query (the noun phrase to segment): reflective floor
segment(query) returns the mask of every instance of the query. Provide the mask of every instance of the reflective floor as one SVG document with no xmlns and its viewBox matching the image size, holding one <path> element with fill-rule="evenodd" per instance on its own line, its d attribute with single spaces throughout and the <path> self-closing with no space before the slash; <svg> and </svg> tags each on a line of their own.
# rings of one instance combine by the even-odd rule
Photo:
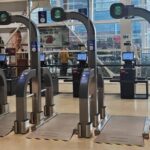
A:
<svg viewBox="0 0 150 150">
<path fill-rule="evenodd" d="M 75 134 L 69 142 L 61 141 L 46 140 L 28 139 L 27 140 L 26 135 L 16 135 L 12 132 L 4 138 L 0 138 L 0 149 L 7 150 L 11 149 L 12 150 L 61 150 L 59 149 L 68 150 L 149 150 L 150 148 L 150 140 L 146 140 L 144 141 L 145 145 L 144 147 L 132 146 L 120 145 L 112 144 L 98 144 L 93 142 L 94 138 L 95 139 L 94 135 L 92 138 L 88 139 L 79 139 Z M 126 115 L 141 116 L 145 116 L 150 115 L 150 101 L 148 100 L 122 100 L 120 99 L 119 90 L 119 84 L 117 83 L 112 83 L 106 82 L 105 85 L 105 104 L 107 107 L 107 112 L 112 115 Z M 54 97 L 55 105 L 55 111 L 61 113 L 65 112 L 78 113 L 79 107 L 77 98 L 73 98 L 71 93 L 72 91 L 72 84 L 70 83 L 65 83 L 61 82 L 59 88 L 59 92 L 60 90 L 61 94 Z M 9 96 L 8 99 L 10 106 L 10 111 L 15 111 L 15 96 Z M 140 92 L 144 92 L 144 88 L 145 88 L 143 84 L 142 84 L 137 87 L 137 91 Z M 28 111 L 31 111 L 31 99 L 29 99 L 28 102 Z M 42 100 L 42 104 L 44 105 L 44 97 Z"/>
</svg>

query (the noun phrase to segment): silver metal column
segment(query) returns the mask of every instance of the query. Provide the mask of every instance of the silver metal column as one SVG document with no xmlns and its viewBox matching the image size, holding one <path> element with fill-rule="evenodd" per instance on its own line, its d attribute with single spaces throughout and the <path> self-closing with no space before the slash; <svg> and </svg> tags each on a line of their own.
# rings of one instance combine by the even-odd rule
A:
<svg viewBox="0 0 150 150">
<path fill-rule="evenodd" d="M 78 136 L 80 137 L 84 137 L 88 138 L 92 136 L 92 130 L 91 113 L 90 100 L 91 100 L 89 96 L 89 88 L 88 84 L 89 86 L 90 76 L 90 69 L 85 69 L 82 74 L 80 85 L 79 94 L 79 117 L 78 132 Z"/>
<path fill-rule="evenodd" d="M 28 83 L 29 83 L 30 79 L 32 79 L 36 77 L 36 70 L 34 69 L 32 70 L 27 70 L 23 71 L 23 72 L 18 80 L 16 87 L 16 121 L 14 123 L 14 129 L 15 133 L 19 133 L 23 134 L 27 132 L 28 132 L 29 128 L 28 129 L 29 125 L 29 121 L 27 117 L 27 99 L 26 95 Z M 36 94 L 35 92 L 34 94 Z"/>
<path fill-rule="evenodd" d="M 101 69 L 99 68 L 98 67 L 97 74 L 97 82 L 98 90 L 97 88 L 98 96 L 98 111 L 100 115 L 100 118 L 103 119 L 105 118 L 105 109 L 106 107 L 104 105 L 104 81 L 101 73 Z"/>
<path fill-rule="evenodd" d="M 96 123 L 99 119 L 98 108 L 98 103 L 97 82 L 97 69 L 96 60 L 97 54 L 96 49 L 97 45 L 96 47 L 95 29 L 93 24 L 91 20 L 86 16 L 82 14 L 74 12 L 68 12 L 67 11 L 66 16 L 67 21 L 68 19 L 72 19 L 80 21 L 84 24 L 87 31 L 87 42 L 88 58 L 88 65 L 90 69 L 94 69 L 94 80 L 93 78 L 95 84 L 94 85 L 95 87 L 94 88 L 95 90 L 93 94 L 92 109 L 92 114 L 94 114 L 95 115 L 93 123 L 95 124 L 92 125 L 97 126 L 98 124 Z"/>
<path fill-rule="evenodd" d="M 44 80 L 46 90 L 45 95 L 46 100 L 45 101 L 44 111 L 44 115 L 49 117 L 53 116 L 54 112 L 54 107 L 53 92 L 53 88 L 52 77 L 50 72 L 48 68 L 41 68 L 42 72 L 42 77 Z"/>
<path fill-rule="evenodd" d="M 29 29 L 30 35 L 30 46 L 31 65 L 31 69 L 35 69 L 36 70 L 36 74 L 34 78 L 32 80 L 32 92 L 36 94 L 32 97 L 33 106 L 32 108 L 33 112 L 31 114 L 31 122 L 35 124 L 39 124 L 42 116 L 41 101 L 41 76 L 40 59 L 40 51 L 39 49 L 40 45 L 39 32 L 36 26 L 32 21 L 25 17 L 20 15 L 13 15 L 15 16 L 11 16 L 11 23 L 22 23 Z"/>
<path fill-rule="evenodd" d="M 9 109 L 9 107 L 7 101 L 7 87 L 6 78 L 2 69 L 0 69 L 0 114 L 3 114 L 8 113 Z"/>
</svg>

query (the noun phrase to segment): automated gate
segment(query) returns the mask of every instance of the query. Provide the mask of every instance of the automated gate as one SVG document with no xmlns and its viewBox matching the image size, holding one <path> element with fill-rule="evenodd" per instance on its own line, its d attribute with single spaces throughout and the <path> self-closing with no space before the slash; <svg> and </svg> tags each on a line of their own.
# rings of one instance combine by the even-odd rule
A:
<svg viewBox="0 0 150 150">
<path fill-rule="evenodd" d="M 0 25 L 7 25 L 13 23 L 22 23 L 29 29 L 30 37 L 30 44 L 31 52 L 30 50 L 31 62 L 31 69 L 29 70 L 25 70 L 18 79 L 16 90 L 16 120 L 14 124 L 15 133 L 25 133 L 28 131 L 29 127 L 29 120 L 27 116 L 27 86 L 30 79 L 32 79 L 32 89 L 33 93 L 32 100 L 32 111 L 30 117 L 30 122 L 36 125 L 38 125 L 42 122 L 43 118 L 43 113 L 41 107 L 41 73 L 40 60 L 39 39 L 39 34 L 38 30 L 32 21 L 25 17 L 20 15 L 10 15 L 8 12 L 4 11 L 0 11 Z M 44 111 L 45 116 L 48 118 L 53 115 L 53 100 L 52 89 L 53 91 L 52 84 L 51 76 L 50 74 L 47 70 L 47 68 L 42 68 L 43 75 L 46 79 L 47 80 L 46 89 L 46 103 Z M 1 112 L 4 113 L 9 111 L 5 109 L 8 107 L 7 102 L 6 97 L 7 99 L 6 81 L 3 74 L 0 69 L 0 79 L 1 89 L 0 94 L 3 99 L 0 104 L 1 104 Z M 2 132 L 4 136 L 5 135 L 9 133 L 12 130 L 13 126 L 12 120 L 15 120 L 15 115 L 10 113 L 8 113 L 0 118 L 1 121 L 3 125 L 6 132 L 7 124 L 9 124 L 9 125 L 8 129 L 6 133 Z M 9 123 L 11 122 L 11 126 Z"/>
<path fill-rule="evenodd" d="M 88 138 L 92 136 L 92 126 L 96 127 L 99 125 L 100 119 L 104 119 L 105 117 L 105 108 L 103 102 L 103 89 L 102 91 L 103 85 L 103 80 L 101 76 L 100 72 L 96 65 L 96 49 L 95 34 L 95 30 L 93 25 L 90 19 L 82 14 L 75 12 L 64 12 L 63 8 L 57 7 L 56 8 L 52 8 L 51 13 L 51 18 L 55 21 L 62 21 L 72 19 L 78 20 L 82 22 L 85 26 L 87 31 L 88 38 L 87 42 L 88 56 L 88 61 L 89 69 L 85 69 L 82 75 L 81 80 L 80 86 L 79 103 L 79 115 L 78 132 L 78 136 L 80 137 L 84 137 Z M 47 128 L 43 128 L 42 133 L 40 129 L 36 131 L 35 130 L 35 134 L 31 134 L 28 138 L 39 138 L 36 136 L 43 137 L 45 131 L 46 137 L 44 138 L 49 138 L 47 134 L 48 124 L 50 125 L 52 121 L 51 119 L 47 124 Z M 66 117 L 63 122 L 67 122 L 70 120 Z M 61 129 L 53 129 L 59 132 L 55 133 L 55 134 L 59 134 L 60 130 Z M 50 136 L 53 136 L 54 132 L 52 132 Z"/>
<path fill-rule="evenodd" d="M 110 9 L 110 13 L 113 18 L 118 19 L 124 18 L 126 19 L 137 16 L 140 17 L 144 18 L 146 20 L 150 23 L 150 11 L 147 10 L 142 8 L 136 7 L 133 5 L 125 5 L 121 3 L 115 3 L 111 5 Z M 144 129 L 143 134 L 144 137 L 149 138 L 149 129 L 150 123 L 148 118 L 146 117 L 145 121 L 145 125 Z"/>
<path fill-rule="evenodd" d="M 101 79 L 102 79 L 99 68 L 97 68 L 96 62 L 97 54 L 96 49 L 95 30 L 94 26 L 91 20 L 86 16 L 82 14 L 75 12 L 64 12 L 63 8 L 57 7 L 51 10 L 52 15 L 52 19 L 55 21 L 63 21 L 73 19 L 73 20 L 77 20 L 83 23 L 87 31 L 87 41 L 88 61 L 88 65 L 89 69 L 85 69 L 83 72 L 80 82 L 79 103 L 79 115 L 78 132 L 78 136 L 81 137 L 85 137 L 87 138 L 92 136 L 92 126 L 97 127 L 100 123 L 100 119 L 103 119 L 103 125 L 107 122 L 107 118 L 105 121 L 105 107 L 103 101 L 103 90 L 100 89 L 103 87 L 103 83 Z"/>
<path fill-rule="evenodd" d="M 144 145 L 143 138 L 149 139 L 150 121 L 148 117 L 128 116 L 112 116 L 102 131 L 100 135 L 96 138 L 95 142 L 100 143 L 106 142 L 107 143 L 127 144 L 134 145 L 138 145 L 142 146 Z M 111 5 L 110 9 L 110 13 L 113 18 L 118 19 L 125 18 L 127 19 L 132 17 L 137 16 L 141 17 L 145 19 L 150 23 L 150 12 L 142 8 L 136 7 L 133 5 L 125 5 L 121 3 L 115 3 Z"/>
</svg>

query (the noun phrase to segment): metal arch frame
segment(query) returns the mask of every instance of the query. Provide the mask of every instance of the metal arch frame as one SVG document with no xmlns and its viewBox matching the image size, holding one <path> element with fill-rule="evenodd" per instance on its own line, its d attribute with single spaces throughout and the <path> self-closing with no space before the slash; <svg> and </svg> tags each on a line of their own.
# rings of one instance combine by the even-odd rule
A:
<svg viewBox="0 0 150 150">
<path fill-rule="evenodd" d="M 97 72 L 96 57 L 97 53 L 96 52 L 96 43 L 95 38 L 96 40 L 95 33 L 95 29 L 93 24 L 91 20 L 86 16 L 80 13 L 74 12 L 66 12 L 66 20 L 71 19 L 77 20 L 83 23 L 87 31 L 87 42 L 88 58 L 88 64 L 90 69 L 94 68 L 95 85 L 95 90 L 96 88 L 95 95 L 95 99 L 93 105 L 93 110 L 95 111 L 95 115 L 99 114 L 98 113 L 98 105 L 97 96 L 98 98 L 97 91 Z"/>
<path fill-rule="evenodd" d="M 35 77 L 36 77 L 36 69 L 33 69 L 29 70 L 31 69 L 28 69 L 24 70 L 22 74 L 20 76 L 17 82 L 16 89 L 16 91 L 21 91 L 16 93 L 16 97 L 25 97 L 26 95 L 26 91 L 29 80 Z"/>
<path fill-rule="evenodd" d="M 41 88 L 41 78 L 40 61 L 40 57 L 39 59 L 40 55 L 39 46 L 40 42 L 39 37 L 39 32 L 35 24 L 27 18 L 23 16 L 19 15 L 13 15 L 15 16 L 11 16 L 11 23 L 22 23 L 28 28 L 30 32 L 28 32 L 33 34 L 30 34 L 30 46 L 31 52 L 30 50 L 31 62 L 31 69 L 36 69 L 36 79 L 35 77 L 32 81 L 32 92 L 37 94 L 36 95 L 35 99 L 33 96 L 32 102 L 33 100 L 33 105 L 37 107 L 35 108 L 34 106 L 33 111 L 36 113 L 37 111 L 37 113 L 41 112 L 41 90 L 40 92 Z M 34 51 L 32 50 L 33 46 L 32 48 L 32 43 L 36 44 L 38 44 L 34 46 L 36 46 L 36 51 Z M 34 118 L 36 119 L 36 115 L 35 113 L 34 116 L 35 114 Z M 15 92 L 19 92 L 21 91 L 17 91 Z M 34 121 L 36 122 L 36 120 Z"/>
<path fill-rule="evenodd" d="M 32 77 L 32 91 L 34 95 L 32 98 L 32 111 L 30 121 L 34 124 L 40 124 L 41 121 L 43 116 L 41 106 L 41 76 L 40 57 L 40 52 L 39 47 L 40 43 L 39 36 L 39 32 L 37 28 L 33 22 L 27 18 L 23 16 L 19 15 L 13 15 L 15 16 L 10 16 L 11 18 L 11 23 L 22 23 L 29 29 L 30 37 L 30 47 L 31 65 L 31 69 L 35 69 L 34 73 L 28 73 L 28 75 L 26 75 L 26 77 L 27 78 L 24 84 L 26 84 L 28 83 L 28 79 L 31 79 Z M 27 132 L 28 128 L 27 126 L 28 122 L 26 117 L 27 113 L 28 112 L 22 112 L 22 117 L 21 115 L 19 119 L 19 113 L 17 117 L 17 114 L 16 117 L 17 118 L 14 124 L 15 124 L 15 133 L 23 133 Z M 21 102 L 23 102 L 22 107 L 24 107 L 22 111 L 26 111 L 26 96 L 25 92 L 26 90 L 26 86 L 21 87 L 23 88 L 17 88 L 16 93 L 16 103 L 17 101 L 16 108 L 17 106 L 16 110 L 19 110 L 19 106 Z M 18 84 L 20 84 L 19 81 L 21 81 L 22 75 L 24 75 L 26 74 L 22 74 L 19 78 Z M 20 91 L 23 90 L 23 92 Z M 22 93 L 22 95 L 19 94 Z M 24 114 L 25 113 L 26 113 L 26 115 Z"/>
<path fill-rule="evenodd" d="M 124 9 L 125 15 L 123 17 L 126 19 L 130 19 L 135 16 L 138 16 L 143 18 L 149 22 L 150 24 L 150 11 L 147 10 L 143 8 L 135 7 L 133 6 L 135 5 L 124 5 Z M 144 138 L 149 139 L 150 124 L 150 118 L 148 117 L 146 117 L 145 121 L 145 125 L 143 130 L 144 130 L 143 136 Z"/>
<path fill-rule="evenodd" d="M 125 5 L 125 7 L 127 14 L 125 17 L 127 19 L 129 18 L 127 17 L 134 16 L 138 16 L 143 18 L 149 22 L 150 24 L 150 11 L 147 10 L 142 8 L 136 7 L 133 6 L 135 5 Z M 150 118 L 148 117 L 146 117 L 145 122 L 144 130 L 143 137 L 147 139 L 149 139 L 150 124 Z"/>
<path fill-rule="evenodd" d="M 44 107 L 44 114 L 48 117 L 52 116 L 53 114 L 53 108 L 54 104 L 53 99 L 53 93 L 52 78 L 50 73 L 48 69 L 45 68 L 41 69 L 40 62 L 40 58 L 39 44 L 40 46 L 39 37 L 39 33 L 34 23 L 27 18 L 23 16 L 17 15 L 13 16 L 11 16 L 11 23 L 17 22 L 18 23 L 23 23 L 29 29 L 30 37 L 30 46 L 31 52 L 30 50 L 31 62 L 31 70 L 25 70 L 18 79 L 16 91 L 16 121 L 14 122 L 15 128 L 14 126 L 15 132 L 15 133 L 19 133 L 23 134 L 27 132 L 28 132 L 29 128 L 28 129 L 29 121 L 27 118 L 27 99 L 26 97 L 27 85 L 30 79 L 32 79 L 32 90 L 33 94 L 32 101 L 32 110 L 31 115 L 30 122 L 36 125 L 40 125 L 42 118 L 43 120 L 43 116 L 41 108 L 41 71 L 42 69 L 43 77 L 47 79 L 46 86 L 46 104 Z"/>
<path fill-rule="evenodd" d="M 45 98 L 47 99 L 45 99 L 44 114 L 45 116 L 49 117 L 53 116 L 54 112 L 54 105 L 53 90 L 53 86 L 52 77 L 50 72 L 48 68 L 45 68 L 43 67 L 41 68 L 42 76 L 45 80 L 45 82 L 46 80 L 45 85 L 46 90 L 45 95 L 46 93 Z"/>
<path fill-rule="evenodd" d="M 79 96 L 80 94 L 79 107 L 80 105 L 79 111 L 80 113 L 79 117 L 78 132 L 79 132 L 78 135 L 80 137 L 84 137 L 88 138 L 92 136 L 92 123 L 94 127 L 97 127 L 95 131 L 96 134 L 99 133 L 101 126 L 104 126 L 108 120 L 105 113 L 104 98 L 104 83 L 103 78 L 101 74 L 101 69 L 99 68 L 97 68 L 97 79 L 98 77 L 97 83 L 98 87 L 96 90 L 98 94 L 98 112 L 100 112 L 96 115 L 94 114 L 93 105 L 93 99 L 95 99 L 95 98 L 92 92 L 93 88 L 92 90 L 93 87 L 91 87 L 93 83 L 95 78 L 94 73 L 94 69 L 84 69 L 84 71 L 82 74 L 80 85 Z M 103 120 L 99 125 L 100 119 L 104 119 Z"/>
<path fill-rule="evenodd" d="M 95 29 L 91 20 L 86 16 L 80 13 L 74 12 L 66 12 L 66 20 L 74 19 L 75 20 L 81 21 L 84 25 L 87 31 L 87 41 L 88 57 L 88 62 L 89 68 L 96 68 L 96 54 L 97 56 L 96 49 L 96 43 L 95 38 L 96 40 L 95 33 Z M 91 43 L 89 42 L 93 42 L 93 49 L 91 50 L 90 51 L 91 47 L 90 49 L 91 44 L 90 46 Z"/>
<path fill-rule="evenodd" d="M 106 106 L 104 106 L 104 82 L 101 72 L 101 70 L 98 66 L 97 71 L 97 82 L 98 90 L 97 88 L 98 96 L 98 112 L 100 113 L 100 117 L 101 119 L 105 119 L 106 113 L 105 115 L 105 110 Z"/>
<path fill-rule="evenodd" d="M 127 12 L 127 16 L 124 17 L 134 16 L 138 16 L 143 18 L 149 22 L 150 24 L 150 11 L 147 10 L 142 8 L 136 7 L 133 6 L 135 5 L 125 5 L 126 10 Z"/>
<path fill-rule="evenodd" d="M 95 78 L 95 74 L 94 69 L 91 69 L 87 68 L 89 69 L 84 69 L 84 70 L 81 77 L 80 83 L 79 98 L 79 115 L 78 132 L 78 136 L 80 137 L 84 137 L 88 138 L 92 136 L 92 125 L 95 126 L 97 126 L 98 125 L 100 121 L 100 117 L 98 113 L 95 115 L 92 104 L 95 97 L 94 93 L 92 93 L 90 85 L 92 84 L 90 83 L 96 84 L 94 83 L 93 83 L 93 79 L 96 83 Z"/>
<path fill-rule="evenodd" d="M 89 69 L 84 69 L 83 73 L 82 74 L 81 79 L 80 81 L 85 81 L 81 84 L 81 82 L 80 82 L 79 93 L 79 115 L 78 132 L 78 137 L 85 137 L 87 138 L 92 136 L 92 130 L 91 113 L 90 100 L 89 93 L 89 89 L 88 84 L 90 80 L 91 74 L 93 71 Z"/>
<path fill-rule="evenodd" d="M 23 134 L 28 132 L 29 128 L 29 121 L 27 117 L 27 99 L 26 94 L 28 82 L 36 77 L 36 70 L 34 69 L 30 70 L 28 69 L 24 71 L 23 72 L 18 80 L 16 88 L 16 92 L 17 91 L 21 91 L 19 93 L 17 92 L 16 95 L 16 119 L 15 124 L 14 122 L 15 128 L 14 129 L 16 134 L 20 133 Z M 52 78 L 50 73 L 48 69 L 49 68 L 41 68 L 42 74 L 42 75 L 46 80 L 46 104 L 44 107 L 44 113 L 46 117 L 52 117 L 54 114 L 54 110 L 53 91 L 53 87 Z M 31 120 L 34 119 L 34 115 L 32 111 L 31 115 L 31 118 L 30 122 L 36 124 L 37 125 L 39 124 L 41 119 L 42 119 L 40 115 L 41 115 L 41 111 L 40 113 L 37 113 L 37 119 L 39 119 L 39 120 L 35 120 L 38 122 L 35 123 L 34 120 Z M 37 96 L 36 95 L 36 93 L 33 93 L 33 97 Z M 37 106 L 32 106 L 35 107 Z"/>
<path fill-rule="evenodd" d="M 28 129 L 29 125 L 29 121 L 27 117 L 27 99 L 26 94 L 28 82 L 29 82 L 31 78 L 32 79 L 36 77 L 36 71 L 35 69 L 29 70 L 30 69 L 23 71 L 23 72 L 17 82 L 16 89 L 17 93 L 16 91 L 16 121 L 14 123 L 14 127 L 15 125 L 14 129 L 15 133 L 21 133 L 23 134 L 28 132 L 29 128 Z"/>
<path fill-rule="evenodd" d="M 0 69 L 0 97 L 1 95 L 0 104 L 0 115 L 3 114 L 8 113 L 9 109 L 9 107 L 7 101 L 7 87 L 6 78 L 2 69 Z"/>
<path fill-rule="evenodd" d="M 82 86 L 87 90 L 85 90 L 79 94 L 80 104 L 79 103 L 80 109 L 80 121 L 78 125 L 79 135 L 79 137 L 90 137 L 91 135 L 91 121 L 93 122 L 93 126 L 95 127 L 98 126 L 98 125 L 100 121 L 100 116 L 99 107 L 98 109 L 99 104 L 100 96 L 98 96 L 99 93 L 97 89 L 97 80 L 98 82 L 97 76 L 97 72 L 96 57 L 97 53 L 96 52 L 95 29 L 93 24 L 91 20 L 86 16 L 80 13 L 74 12 L 65 12 L 65 19 L 63 20 L 67 20 L 72 19 L 77 20 L 83 23 L 87 31 L 87 42 L 88 58 L 88 62 L 89 68 L 93 74 L 92 77 L 92 83 L 94 84 L 94 88 L 95 90 L 92 95 L 92 100 L 90 103 L 89 98 L 89 94 L 88 89 L 91 82 L 89 81 L 87 81 L 86 85 L 87 87 L 84 86 L 85 84 L 83 85 L 81 84 L 82 80 L 80 80 L 80 89 L 84 90 L 83 89 Z M 84 116 L 85 113 L 87 120 L 85 121 L 83 116 Z M 85 70 L 82 75 L 87 72 Z M 83 97 L 83 93 L 85 94 Z M 86 108 L 85 106 L 86 104 Z M 91 73 L 90 74 L 91 76 Z M 91 120 L 88 120 L 89 119 Z"/>
</svg>

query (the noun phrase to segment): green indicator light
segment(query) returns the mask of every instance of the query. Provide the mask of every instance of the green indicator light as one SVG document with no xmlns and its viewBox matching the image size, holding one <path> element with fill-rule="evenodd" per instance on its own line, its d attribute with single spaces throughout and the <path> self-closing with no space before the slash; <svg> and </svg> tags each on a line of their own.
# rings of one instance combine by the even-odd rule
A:
<svg viewBox="0 0 150 150">
<path fill-rule="evenodd" d="M 66 14 L 63 9 L 64 8 L 59 7 L 55 7 L 51 9 L 51 18 L 52 20 L 57 22 L 62 21 L 64 21 L 66 18 Z"/>
<path fill-rule="evenodd" d="M 0 22 L 6 22 L 8 17 L 6 14 L 2 13 L 1 15 L 0 13 Z"/>
<path fill-rule="evenodd" d="M 110 14 L 112 18 L 118 19 L 123 18 L 126 14 L 127 13 L 126 10 L 125 5 L 121 3 L 115 3 L 111 5 L 110 8 Z"/>
<path fill-rule="evenodd" d="M 59 10 L 55 10 L 55 18 L 57 19 L 61 18 L 61 11 Z"/>
<path fill-rule="evenodd" d="M 121 15 L 122 13 L 122 7 L 118 6 L 116 6 L 114 11 L 115 13 L 115 15 Z"/>
<path fill-rule="evenodd" d="M 0 25 L 5 25 L 10 24 L 11 20 L 11 18 L 8 12 L 4 11 L 0 11 Z"/>
</svg>

